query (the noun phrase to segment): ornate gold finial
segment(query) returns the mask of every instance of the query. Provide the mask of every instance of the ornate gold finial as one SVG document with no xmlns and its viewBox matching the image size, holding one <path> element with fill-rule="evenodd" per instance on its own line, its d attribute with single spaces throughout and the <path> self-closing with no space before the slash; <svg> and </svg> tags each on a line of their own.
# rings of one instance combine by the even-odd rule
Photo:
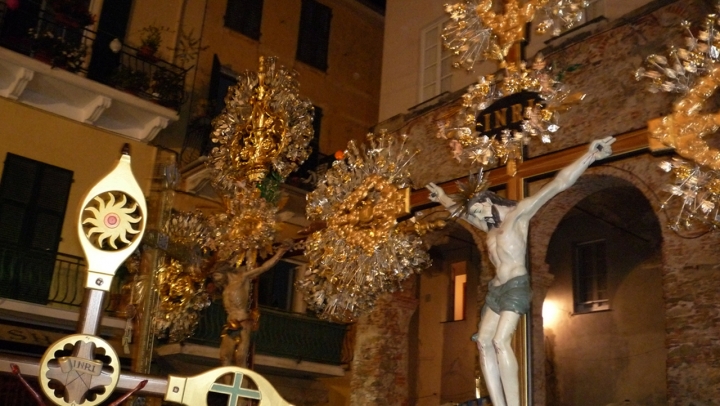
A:
<svg viewBox="0 0 720 406">
<path fill-rule="evenodd" d="M 259 72 L 246 72 L 238 76 L 237 84 L 230 88 L 225 100 L 226 106 L 222 114 L 213 121 L 214 130 L 211 139 L 219 145 L 210 153 L 209 164 L 214 174 L 214 183 L 225 191 L 232 191 L 237 183 L 246 179 L 253 183 L 259 183 L 273 170 L 283 179 L 300 165 L 308 156 L 310 152 L 308 145 L 313 136 L 312 124 L 314 109 L 310 101 L 299 96 L 299 86 L 296 72 L 287 71 L 282 67 L 276 68 L 276 57 L 259 57 Z"/>
</svg>

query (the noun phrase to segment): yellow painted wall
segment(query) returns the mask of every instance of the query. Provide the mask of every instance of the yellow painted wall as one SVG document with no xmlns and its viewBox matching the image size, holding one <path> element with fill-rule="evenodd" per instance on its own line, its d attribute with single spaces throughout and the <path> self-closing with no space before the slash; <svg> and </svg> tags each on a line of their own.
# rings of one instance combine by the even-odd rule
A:
<svg viewBox="0 0 720 406">
<path fill-rule="evenodd" d="M 224 26 L 225 0 L 208 0 L 203 31 L 203 44 L 210 47 L 201 54 L 198 64 L 198 77 L 195 90 L 198 95 L 207 95 L 213 55 L 217 53 L 222 64 L 239 73 L 248 70 L 257 71 L 259 56 L 277 56 L 281 65 L 299 72 L 300 93 L 323 109 L 322 126 L 320 140 L 321 153 L 329 154 L 345 148 L 349 139 L 362 139 L 371 127 L 377 123 L 378 114 L 383 30 L 383 18 L 355 1 L 343 0 L 319 0 L 332 9 L 330 40 L 328 55 L 328 70 L 324 72 L 295 60 L 300 20 L 301 0 L 265 0 L 260 41 L 255 41 Z"/>
<path fill-rule="evenodd" d="M 386 25 L 383 52 L 382 83 L 379 117 L 381 121 L 405 112 L 411 107 L 421 102 L 419 95 L 421 60 L 421 47 L 420 42 L 422 30 L 428 26 L 445 18 L 444 5 L 456 3 L 455 1 L 437 0 L 388 0 L 386 11 Z M 461 69 L 453 71 L 452 90 L 456 90 L 468 85 L 475 81 L 479 72 L 467 72 Z"/>
<path fill-rule="evenodd" d="M 138 48 L 140 47 L 143 28 L 152 25 L 169 29 L 162 34 L 162 42 L 158 52 L 158 56 L 165 60 L 172 60 L 172 53 L 168 48 L 174 47 L 183 12 L 183 2 L 178 1 L 146 0 L 144 1 L 134 1 L 131 12 L 130 21 L 126 37 L 126 43 L 131 46 Z"/>
<path fill-rule="evenodd" d="M 78 215 L 79 205 L 86 192 L 99 180 L 111 170 L 120 156 L 123 145 L 129 142 L 132 159 L 133 172 L 145 194 L 148 195 L 155 158 L 156 148 L 71 120 L 42 111 L 4 98 L 0 98 L 0 159 L 4 160 L 8 152 L 73 171 L 73 179 L 59 248 L 60 252 L 73 255 L 82 256 L 75 224 Z"/>
</svg>

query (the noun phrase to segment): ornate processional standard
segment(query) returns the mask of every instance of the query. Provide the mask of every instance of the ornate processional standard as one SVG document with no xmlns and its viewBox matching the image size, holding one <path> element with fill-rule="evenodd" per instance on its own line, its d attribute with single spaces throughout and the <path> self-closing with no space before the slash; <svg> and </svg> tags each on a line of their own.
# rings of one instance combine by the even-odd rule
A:
<svg viewBox="0 0 720 406">
<path fill-rule="evenodd" d="M 79 237 L 88 262 L 85 296 L 79 317 L 77 333 L 63 338 L 52 344 L 39 360 L 28 357 L 0 355 L 0 372 L 12 373 L 18 376 L 39 405 L 44 405 L 43 398 L 28 385 L 23 376 L 36 377 L 44 395 L 56 406 L 94 406 L 100 404 L 116 391 L 127 393 L 111 405 L 117 405 L 131 395 L 163 397 L 167 401 L 190 406 L 206 406 L 209 391 L 229 395 L 227 406 L 235 406 L 242 398 L 259 400 L 260 406 L 293 406 L 282 398 L 265 378 L 251 370 L 235 367 L 217 368 L 193 377 L 172 376 L 164 377 L 121 372 L 119 357 L 111 345 L 97 335 L 102 315 L 102 304 L 117 269 L 139 245 L 145 230 L 147 209 L 143 193 L 132 173 L 127 144 L 116 167 L 90 190 L 82 203 L 78 223 Z M 242 381 L 247 377 L 258 389 L 249 389 Z M 227 375 L 234 377 L 230 386 L 219 379 Z"/>
</svg>

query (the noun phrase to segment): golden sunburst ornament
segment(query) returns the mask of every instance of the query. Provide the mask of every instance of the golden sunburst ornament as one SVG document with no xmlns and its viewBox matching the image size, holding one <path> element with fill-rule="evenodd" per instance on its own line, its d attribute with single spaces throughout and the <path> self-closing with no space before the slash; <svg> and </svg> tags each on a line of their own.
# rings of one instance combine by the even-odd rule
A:
<svg viewBox="0 0 720 406">
<path fill-rule="evenodd" d="M 378 135 L 370 134 L 367 143 L 358 147 L 351 140 L 343 159 L 338 161 L 328 170 L 316 189 L 308 195 L 306 211 L 309 219 L 325 224 L 325 228 L 311 234 L 305 242 L 305 254 L 309 262 L 302 280 L 296 285 L 303 293 L 311 309 L 318 311 L 321 317 L 342 321 L 350 321 L 371 308 L 379 294 L 398 290 L 403 280 L 430 265 L 430 259 L 413 227 L 398 227 L 397 218 L 407 213 L 405 188 L 409 181 L 408 163 L 414 155 L 404 148 L 405 135 L 397 139 L 383 132 Z"/>
<path fill-rule="evenodd" d="M 261 191 L 256 187 L 240 183 L 237 187 L 234 198 L 225 200 L 227 208 L 225 212 L 216 213 L 208 217 L 208 227 L 211 231 L 204 243 L 204 248 L 209 251 L 217 252 L 219 261 L 228 261 L 238 268 L 244 264 L 254 269 L 258 256 L 264 257 L 273 252 L 272 245 L 277 229 L 276 219 L 277 207 L 261 197 Z"/>
<path fill-rule="evenodd" d="M 199 211 L 193 212 L 173 212 L 163 230 L 168 239 L 168 247 L 164 264 L 155 271 L 156 276 L 154 290 L 158 292 L 159 302 L 154 312 L 152 322 L 155 335 L 160 338 L 167 338 L 169 342 L 179 342 L 193 334 L 199 319 L 199 312 L 210 304 L 209 294 L 205 290 L 206 275 L 202 271 L 205 262 L 202 251 L 202 246 L 210 233 L 205 216 Z"/>
<path fill-rule="evenodd" d="M 201 310 L 210 305 L 210 296 L 205 290 L 205 284 L 206 278 L 198 265 L 184 264 L 174 259 L 168 258 L 165 264 L 157 270 L 156 283 L 155 289 L 158 291 L 159 303 L 153 315 L 153 326 L 155 335 L 161 338 L 166 338 L 171 342 L 179 342 L 191 336 L 194 332 L 199 320 L 199 314 Z"/>
<path fill-rule="evenodd" d="M 472 70 L 477 61 L 488 60 L 495 60 L 503 65 L 512 46 L 525 39 L 526 25 L 534 19 L 536 11 L 541 10 L 545 16 L 536 29 L 539 34 L 543 34 L 553 27 L 552 35 L 559 35 L 563 29 L 569 29 L 582 21 L 585 8 L 591 4 L 591 0 L 503 0 L 503 14 L 496 13 L 492 0 L 465 0 L 455 4 L 445 4 L 445 10 L 450 19 L 443 31 L 442 38 L 445 47 L 451 50 L 456 57 L 454 66 Z"/>
<path fill-rule="evenodd" d="M 106 192 L 93 198 L 83 210 L 82 223 L 87 238 L 99 249 L 106 249 L 119 250 L 131 244 L 133 239 L 141 232 L 140 227 L 134 228 L 142 219 L 138 204 L 129 196 L 121 192 Z"/>
<path fill-rule="evenodd" d="M 225 99 L 225 109 L 213 122 L 214 131 L 211 136 L 213 142 L 217 144 L 209 156 L 209 166 L 213 170 L 214 184 L 225 190 L 232 191 L 236 183 L 244 179 L 257 184 L 273 170 L 283 179 L 307 159 L 310 152 L 309 145 L 314 133 L 312 125 L 314 108 L 309 100 L 299 96 L 299 85 L 296 72 L 276 67 L 276 57 L 260 57 L 259 72 L 246 72 L 238 76 L 237 84 L 230 88 Z"/>
<path fill-rule="evenodd" d="M 451 213 L 451 218 L 461 217 L 467 213 L 468 204 L 472 198 L 476 196 L 489 188 L 490 182 L 484 179 L 484 176 L 482 168 L 477 175 L 471 174 L 468 178 L 468 183 L 457 182 L 459 192 L 448 196 L 456 203 L 447 210 Z"/>
<path fill-rule="evenodd" d="M 507 66 L 501 76 L 489 75 L 480 78 L 476 84 L 470 86 L 463 96 L 462 109 L 455 119 L 455 123 L 438 123 L 438 137 L 447 139 L 454 158 L 459 162 L 486 168 L 499 164 L 510 164 L 509 172 L 514 176 L 516 167 L 523 159 L 523 146 L 528 144 L 532 139 L 538 138 L 544 143 L 550 143 L 553 135 L 560 129 L 560 114 L 565 112 L 584 99 L 585 93 L 573 92 L 559 80 L 542 55 L 537 55 L 529 69 L 524 62 Z M 523 111 L 519 108 L 517 113 L 520 124 L 519 130 L 502 129 L 499 133 L 479 136 L 479 130 L 485 130 L 482 123 L 477 121 L 477 117 L 495 102 L 503 98 L 521 92 L 528 92 L 537 98 Z M 573 70 L 576 66 L 571 66 L 567 71 Z"/>
<path fill-rule="evenodd" d="M 451 50 L 457 57 L 456 67 L 462 67 L 471 70 L 477 60 L 488 60 L 504 61 L 512 45 L 524 39 L 526 23 L 532 21 L 537 5 L 546 3 L 548 0 L 531 0 L 523 4 L 518 0 L 509 0 L 504 2 L 504 14 L 494 13 L 492 0 L 466 0 L 460 3 L 445 6 L 445 11 L 450 17 L 450 22 L 445 28 L 442 36 L 445 46 Z"/>
<path fill-rule="evenodd" d="M 720 86 L 720 22 L 717 14 L 708 14 L 705 19 L 703 28 L 698 31 L 692 29 L 690 22 L 684 21 L 680 24 L 686 33 L 685 47 L 671 46 L 667 55 L 652 54 L 646 58 L 645 65 L 635 72 L 636 80 L 648 80 L 648 91 L 655 93 L 659 92 L 678 93 L 682 95 L 673 104 L 672 114 L 647 122 L 652 137 L 668 147 L 672 148 L 682 157 L 691 160 L 692 164 L 679 159 L 663 162 L 660 169 L 673 174 L 673 180 L 663 189 L 670 194 L 660 207 L 667 211 L 679 210 L 670 226 L 674 230 L 720 225 L 717 209 L 720 205 L 720 196 L 718 188 L 720 184 L 720 149 L 711 146 L 705 138 L 716 136 L 720 125 L 720 112 L 706 112 L 706 106 L 712 105 L 710 99 Z M 720 6 L 715 7 L 720 13 Z"/>
</svg>

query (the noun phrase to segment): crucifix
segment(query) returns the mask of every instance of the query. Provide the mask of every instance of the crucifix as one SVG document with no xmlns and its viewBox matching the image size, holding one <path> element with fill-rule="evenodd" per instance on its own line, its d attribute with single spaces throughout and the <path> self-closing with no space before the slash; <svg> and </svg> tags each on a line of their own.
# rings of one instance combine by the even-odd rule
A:
<svg viewBox="0 0 720 406">
<path fill-rule="evenodd" d="M 110 405 L 116 406 L 132 395 L 163 397 L 165 401 L 191 406 L 206 406 L 209 392 L 228 394 L 228 406 L 235 406 L 244 399 L 259 400 L 259 406 L 293 406 L 282 398 L 266 379 L 252 370 L 231 366 L 217 368 L 192 377 L 170 375 L 166 377 L 121 372 L 119 357 L 111 345 L 97 335 L 102 315 L 102 304 L 117 269 L 139 245 L 145 230 L 147 207 L 143 193 L 132 172 L 129 148 L 127 143 L 115 168 L 89 191 L 83 201 L 77 223 L 80 241 L 88 261 L 84 300 L 80 312 L 76 334 L 67 336 L 51 344 L 40 359 L 9 355 L 0 356 L 0 372 L 12 373 L 20 379 L 39 406 L 45 405 L 43 398 L 27 384 L 25 377 L 36 377 L 46 399 L 58 406 L 94 406 L 100 404 L 116 391 L 126 394 Z M 251 389 L 242 384 L 247 377 L 258 389 Z M 232 375 L 232 385 L 225 384 L 219 378 Z"/>
</svg>

